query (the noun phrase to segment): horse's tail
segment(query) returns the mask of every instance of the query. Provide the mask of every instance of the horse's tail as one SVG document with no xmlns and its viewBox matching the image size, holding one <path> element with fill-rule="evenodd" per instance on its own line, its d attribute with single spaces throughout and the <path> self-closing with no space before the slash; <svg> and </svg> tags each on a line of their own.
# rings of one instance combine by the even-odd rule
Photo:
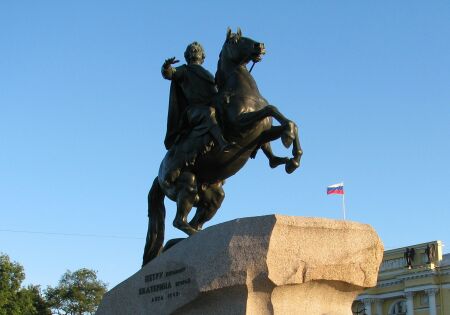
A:
<svg viewBox="0 0 450 315">
<path fill-rule="evenodd" d="M 142 266 L 144 266 L 158 255 L 163 247 L 165 226 L 165 215 L 166 213 L 164 203 L 164 199 L 165 195 L 160 186 L 158 181 L 158 177 L 156 177 L 148 194 L 148 215 L 149 219 L 148 228 Z"/>
</svg>

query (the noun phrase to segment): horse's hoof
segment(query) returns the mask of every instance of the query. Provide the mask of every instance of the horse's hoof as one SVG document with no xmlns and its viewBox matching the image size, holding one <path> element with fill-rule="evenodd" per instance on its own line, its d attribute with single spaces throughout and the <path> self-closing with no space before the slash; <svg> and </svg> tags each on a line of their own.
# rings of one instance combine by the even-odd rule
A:
<svg viewBox="0 0 450 315">
<path fill-rule="evenodd" d="M 191 220 L 189 223 L 189 227 L 190 226 L 195 230 L 198 232 L 202 230 L 202 225 L 201 225 L 197 222 L 192 222 L 195 220 Z"/>
<path fill-rule="evenodd" d="M 296 170 L 299 166 L 300 165 L 299 162 L 294 159 L 290 159 L 287 163 L 286 162 L 285 169 L 288 174 L 290 174 Z"/>
<path fill-rule="evenodd" d="M 182 228 L 179 229 L 184 232 L 188 235 L 190 236 L 198 232 L 198 231 L 193 228 L 189 226 L 186 226 Z"/>
<path fill-rule="evenodd" d="M 198 232 L 198 231 L 189 225 L 188 223 L 184 222 L 179 222 L 176 220 L 173 222 L 173 226 L 178 229 L 182 231 L 188 235 L 190 236 Z"/>
</svg>

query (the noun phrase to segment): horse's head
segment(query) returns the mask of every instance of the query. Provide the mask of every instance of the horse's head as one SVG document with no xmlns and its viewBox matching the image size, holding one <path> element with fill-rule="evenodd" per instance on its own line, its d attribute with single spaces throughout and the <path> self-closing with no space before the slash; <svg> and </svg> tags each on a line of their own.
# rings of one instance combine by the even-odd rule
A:
<svg viewBox="0 0 450 315">
<path fill-rule="evenodd" d="M 245 65 L 250 61 L 257 62 L 261 61 L 262 57 L 265 53 L 265 49 L 264 44 L 242 36 L 242 33 L 239 27 L 236 33 L 232 33 L 230 28 L 228 27 L 225 42 L 220 53 L 216 75 L 215 77 L 216 83 L 220 89 L 224 84 L 228 73 L 235 70 L 236 67 Z"/>
<path fill-rule="evenodd" d="M 226 39 L 221 52 L 221 59 L 224 61 L 229 61 L 235 65 L 241 65 L 246 64 L 250 61 L 257 62 L 261 61 L 262 57 L 265 53 L 265 48 L 263 43 L 257 42 L 252 39 L 242 36 L 242 33 L 239 27 L 236 33 L 232 33 L 231 29 L 229 27 L 227 30 Z"/>
</svg>

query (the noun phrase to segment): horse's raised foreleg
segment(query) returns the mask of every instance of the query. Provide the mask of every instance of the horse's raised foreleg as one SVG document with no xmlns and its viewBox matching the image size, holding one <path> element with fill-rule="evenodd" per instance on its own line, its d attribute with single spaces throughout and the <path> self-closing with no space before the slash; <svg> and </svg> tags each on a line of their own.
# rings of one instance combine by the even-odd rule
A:
<svg viewBox="0 0 450 315">
<path fill-rule="evenodd" d="M 263 152 L 266 156 L 268 158 L 270 167 L 273 168 L 274 168 L 280 165 L 288 163 L 289 159 L 290 158 L 284 157 L 279 157 L 273 154 L 270 142 L 267 142 L 263 144 L 262 143 L 261 148 Z"/>
<path fill-rule="evenodd" d="M 284 123 L 286 127 L 281 136 L 282 141 L 286 148 L 293 144 L 292 152 L 293 156 L 286 164 L 285 167 L 287 173 L 292 173 L 295 169 L 299 167 L 301 157 L 303 153 L 300 143 L 298 133 L 298 128 L 295 123 L 289 120 L 273 105 L 266 106 L 272 112 L 272 116 L 283 125 Z"/>
<path fill-rule="evenodd" d="M 298 133 L 298 129 L 299 128 L 295 127 L 295 137 L 294 139 L 292 152 L 293 156 L 285 166 L 286 172 L 290 174 L 291 173 L 297 168 L 298 168 L 300 164 L 300 160 L 303 153 L 300 143 Z"/>
<path fill-rule="evenodd" d="M 295 123 L 286 118 L 274 105 L 268 105 L 258 111 L 244 113 L 240 115 L 237 122 L 242 129 L 252 126 L 255 123 L 263 119 L 268 117 L 272 117 L 276 119 L 284 128 L 283 132 L 280 137 L 284 146 L 287 148 L 292 144 L 296 137 L 297 129 Z"/>
<path fill-rule="evenodd" d="M 290 159 L 286 158 L 284 159 L 273 155 L 269 142 L 278 139 L 283 136 L 285 130 L 283 126 L 272 126 L 270 129 L 263 132 L 258 139 L 261 148 L 266 155 L 269 159 L 269 162 L 272 168 L 272 163 L 281 162 L 273 167 L 283 164 L 285 164 L 285 169 L 287 173 L 292 173 L 295 169 L 299 167 L 300 163 L 300 159 L 303 152 L 302 152 L 298 138 L 297 127 L 295 127 L 294 132 L 294 138 L 292 154 L 293 152 L 293 158 Z M 274 159 L 273 162 L 271 160 L 271 155 Z M 267 148 L 271 149 L 266 153 Z"/>
<path fill-rule="evenodd" d="M 173 226 L 179 229 L 189 235 L 191 235 L 197 232 L 197 230 L 191 227 L 187 222 L 187 217 L 192 208 L 194 204 L 198 201 L 199 197 L 197 193 L 197 187 L 196 178 L 194 174 L 189 172 L 184 172 L 177 178 L 177 191 L 178 191 L 176 200 L 177 206 L 177 211 L 176 216 L 173 222 Z"/>
<path fill-rule="evenodd" d="M 237 122 L 241 128 L 246 128 L 251 126 L 255 123 L 265 118 L 269 117 L 273 117 L 281 124 L 287 123 L 289 120 L 281 114 L 275 106 L 271 105 L 268 105 L 257 111 L 243 113 L 239 115 Z"/>
</svg>

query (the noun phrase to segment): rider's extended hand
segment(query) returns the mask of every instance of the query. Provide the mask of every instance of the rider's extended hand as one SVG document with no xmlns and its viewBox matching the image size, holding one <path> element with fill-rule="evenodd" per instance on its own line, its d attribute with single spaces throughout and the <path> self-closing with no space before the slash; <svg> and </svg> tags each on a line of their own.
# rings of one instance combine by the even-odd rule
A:
<svg viewBox="0 0 450 315">
<path fill-rule="evenodd" d="M 179 62 L 180 61 L 175 58 L 177 57 L 174 57 L 166 59 L 163 66 L 165 67 L 163 68 L 167 68 L 171 65 Z"/>
</svg>

